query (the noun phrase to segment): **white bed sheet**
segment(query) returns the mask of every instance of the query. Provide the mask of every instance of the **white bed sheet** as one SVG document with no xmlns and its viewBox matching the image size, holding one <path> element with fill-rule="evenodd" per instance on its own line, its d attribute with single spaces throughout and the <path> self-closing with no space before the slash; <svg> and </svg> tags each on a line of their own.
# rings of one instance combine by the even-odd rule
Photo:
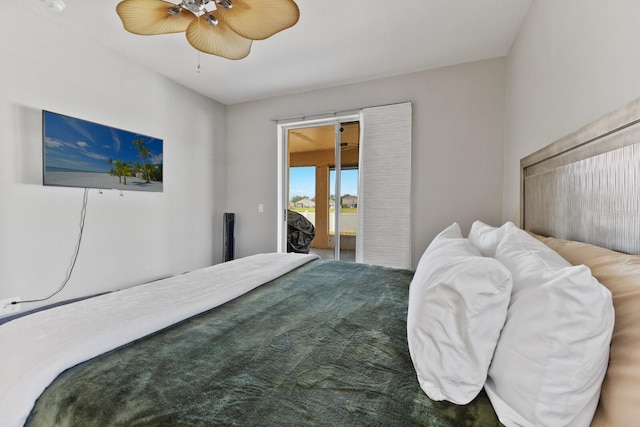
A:
<svg viewBox="0 0 640 427">
<path fill-rule="evenodd" d="M 3 426 L 22 426 L 40 394 L 61 372 L 77 364 L 227 302 L 318 257 L 316 255 L 273 253 L 255 255 L 139 286 L 39 312 L 14 320 L 0 326 L 0 418 Z"/>
</svg>

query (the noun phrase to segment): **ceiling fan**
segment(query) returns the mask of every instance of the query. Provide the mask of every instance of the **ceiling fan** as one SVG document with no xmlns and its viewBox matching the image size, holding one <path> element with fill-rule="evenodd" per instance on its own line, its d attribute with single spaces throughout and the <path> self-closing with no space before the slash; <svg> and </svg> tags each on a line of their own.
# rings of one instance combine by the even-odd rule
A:
<svg viewBox="0 0 640 427">
<path fill-rule="evenodd" d="M 126 30 L 136 35 L 152 35 L 185 32 L 188 42 L 196 49 L 202 52 L 230 59 L 241 59 L 249 54 L 253 40 L 263 40 L 296 24 L 299 18 L 299 8 L 293 0 L 183 0 L 178 4 L 160 0 L 123 0 L 117 5 L 116 10 Z"/>
</svg>

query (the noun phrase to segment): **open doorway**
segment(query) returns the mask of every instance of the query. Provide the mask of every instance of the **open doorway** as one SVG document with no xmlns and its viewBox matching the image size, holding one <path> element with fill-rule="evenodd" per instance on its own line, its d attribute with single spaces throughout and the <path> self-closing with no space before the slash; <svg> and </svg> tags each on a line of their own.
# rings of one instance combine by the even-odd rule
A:
<svg viewBox="0 0 640 427">
<path fill-rule="evenodd" d="M 337 259 L 354 262 L 357 236 L 360 124 L 357 116 L 346 120 L 332 120 L 328 123 L 300 124 L 282 130 L 284 138 L 283 151 L 285 178 L 282 183 L 283 193 L 282 199 L 286 201 L 286 216 L 301 215 L 314 225 L 315 236 L 310 243 L 309 252 L 317 254 L 326 259 Z"/>
<path fill-rule="evenodd" d="M 330 118 L 317 119 L 289 122 L 290 118 L 277 119 L 278 155 L 278 197 L 277 252 L 287 252 L 287 214 L 290 201 L 289 188 L 289 169 L 290 165 L 289 138 L 292 130 L 328 126 L 333 128 L 334 135 L 336 182 L 326 187 L 335 187 L 333 194 L 343 196 L 341 185 L 342 169 L 349 170 L 347 151 L 353 151 L 349 144 L 358 141 L 358 168 L 356 245 L 355 256 L 356 262 L 384 265 L 390 267 L 411 268 L 412 242 L 412 171 L 411 167 L 412 107 L 410 102 L 362 108 L 355 114 L 341 116 L 334 115 Z M 342 240 L 348 239 L 341 231 L 341 207 L 332 211 L 338 232 L 334 232 L 334 258 L 341 259 L 340 249 Z M 357 139 L 344 135 L 348 124 L 354 122 L 359 126 Z M 328 182 L 330 177 L 316 171 L 317 182 Z M 322 200 L 316 192 L 315 211 L 319 211 L 318 203 Z M 324 227 L 316 214 L 316 228 Z M 303 139 L 313 139 L 307 134 Z M 327 230 L 327 240 L 332 233 Z M 329 194 L 327 205 L 332 202 Z M 319 247 L 318 240 L 313 246 Z"/>
</svg>

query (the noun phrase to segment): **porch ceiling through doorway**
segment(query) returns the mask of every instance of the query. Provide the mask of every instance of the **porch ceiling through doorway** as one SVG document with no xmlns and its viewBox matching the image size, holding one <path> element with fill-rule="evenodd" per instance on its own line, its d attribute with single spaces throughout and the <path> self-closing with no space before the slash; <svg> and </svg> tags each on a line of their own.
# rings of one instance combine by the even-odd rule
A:
<svg viewBox="0 0 640 427">
<path fill-rule="evenodd" d="M 333 150 L 335 146 L 335 129 L 333 125 L 321 126 L 289 130 L 289 136 L 288 147 L 290 153 L 295 153 L 326 150 Z M 359 122 L 341 124 L 344 129 L 341 138 L 343 147 L 355 147 L 359 145 Z"/>
</svg>

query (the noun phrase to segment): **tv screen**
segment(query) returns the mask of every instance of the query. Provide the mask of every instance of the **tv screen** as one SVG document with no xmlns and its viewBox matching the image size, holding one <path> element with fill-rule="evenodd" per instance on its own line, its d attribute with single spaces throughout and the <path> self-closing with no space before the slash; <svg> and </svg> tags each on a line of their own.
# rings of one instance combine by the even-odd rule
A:
<svg viewBox="0 0 640 427">
<path fill-rule="evenodd" d="M 154 192 L 163 192 L 163 140 L 48 111 L 43 111 L 43 185 L 105 189 L 132 190 Z"/>
</svg>

